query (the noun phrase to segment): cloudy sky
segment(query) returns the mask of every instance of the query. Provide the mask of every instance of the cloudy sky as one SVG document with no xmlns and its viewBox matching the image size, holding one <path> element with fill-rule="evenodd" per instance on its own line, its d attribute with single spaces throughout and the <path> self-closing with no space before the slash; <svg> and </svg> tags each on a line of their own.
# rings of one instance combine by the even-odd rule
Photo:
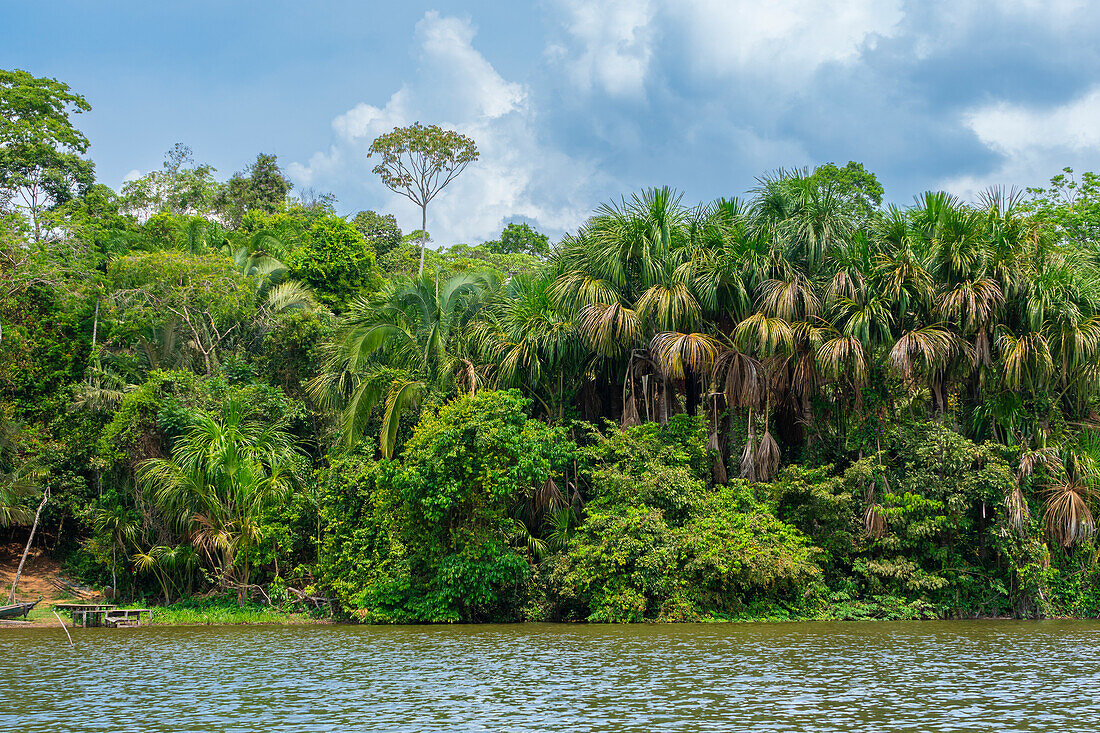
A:
<svg viewBox="0 0 1100 733">
<path fill-rule="evenodd" d="M 363 154 L 376 134 L 419 120 L 456 128 L 477 140 L 482 158 L 447 189 L 428 212 L 436 242 L 475 241 L 494 236 L 508 220 L 528 220 L 554 236 L 576 227 L 598 203 L 651 185 L 675 185 L 690 202 L 745 193 L 766 170 L 857 160 L 879 175 L 890 200 L 905 204 L 919 191 L 942 187 L 967 197 L 990 185 L 1038 186 L 1064 167 L 1100 168 L 1100 3 L 1064 0 L 572 0 L 407 3 L 256 0 L 167 2 L 5 2 L 0 3 L 0 66 L 62 79 L 88 98 L 94 110 L 77 120 L 90 138 L 100 179 L 117 188 L 126 177 L 158 167 L 165 151 L 180 140 L 227 177 L 262 151 L 276 153 L 297 186 L 336 193 L 341 214 L 368 208 L 394 213 L 406 231 L 420 227 L 413 205 L 383 189 Z"/>
</svg>

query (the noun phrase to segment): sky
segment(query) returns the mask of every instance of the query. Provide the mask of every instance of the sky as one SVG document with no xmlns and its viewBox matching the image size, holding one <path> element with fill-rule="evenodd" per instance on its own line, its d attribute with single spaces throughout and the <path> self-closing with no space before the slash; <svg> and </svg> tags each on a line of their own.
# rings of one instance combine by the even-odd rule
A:
<svg viewBox="0 0 1100 733">
<path fill-rule="evenodd" d="M 925 189 L 945 189 L 970 200 L 989 186 L 1040 186 L 1067 165 L 1080 172 L 1100 167 L 1100 3 L 1071 0 L 571 0 L 406 3 L 362 1 L 203 0 L 150 2 L 35 2 L 0 0 L 0 65 L 62 80 L 87 98 L 93 109 L 75 120 L 89 138 L 99 180 L 113 187 L 160 166 L 166 150 L 182 141 L 224 178 L 245 167 L 260 152 L 275 153 L 297 188 L 335 193 L 341 215 L 367 208 L 394 214 L 405 231 L 420 228 L 419 210 L 381 185 L 364 153 L 376 135 L 420 120 L 458 130 L 474 139 L 482 155 L 431 204 L 428 228 L 437 244 L 494 238 L 508 221 L 526 221 L 555 238 L 578 227 L 597 205 L 651 186 L 673 185 L 689 203 L 745 194 L 768 171 L 856 160 L 878 175 L 889 201 L 904 205 Z"/>
</svg>

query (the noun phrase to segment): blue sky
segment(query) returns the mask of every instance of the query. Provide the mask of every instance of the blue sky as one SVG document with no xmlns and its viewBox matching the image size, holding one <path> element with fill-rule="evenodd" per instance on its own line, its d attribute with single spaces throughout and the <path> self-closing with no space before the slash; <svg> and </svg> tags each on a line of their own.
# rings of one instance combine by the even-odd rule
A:
<svg viewBox="0 0 1100 733">
<path fill-rule="evenodd" d="M 341 214 L 368 208 L 394 213 L 406 231 L 420 227 L 413 205 L 380 187 L 363 152 L 375 135 L 418 120 L 453 127 L 476 138 L 483 156 L 432 205 L 429 226 L 437 242 L 474 241 L 494 236 L 508 220 L 528 220 L 554 236 L 575 228 L 600 202 L 652 185 L 675 185 L 689 202 L 745 193 L 766 170 L 857 160 L 878 174 L 890 200 L 905 204 L 920 190 L 944 188 L 969 198 L 989 185 L 1038 186 L 1067 164 L 1079 170 L 1100 168 L 1100 6 L 1083 0 L 846 0 L 546 0 L 542 2 L 433 3 L 232 1 L 35 3 L 0 0 L 0 66 L 59 78 L 87 97 L 94 109 L 77 120 L 90 138 L 100 180 L 116 188 L 128 177 L 156 168 L 174 142 L 184 142 L 226 177 L 262 152 L 275 152 L 298 186 L 336 193 Z"/>
</svg>

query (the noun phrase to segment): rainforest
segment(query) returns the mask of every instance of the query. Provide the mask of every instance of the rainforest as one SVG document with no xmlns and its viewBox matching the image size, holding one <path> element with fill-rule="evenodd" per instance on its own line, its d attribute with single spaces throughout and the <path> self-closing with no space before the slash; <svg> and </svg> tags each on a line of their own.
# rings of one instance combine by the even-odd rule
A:
<svg viewBox="0 0 1100 733">
<path fill-rule="evenodd" d="M 427 227 L 406 233 L 392 214 L 344 210 L 330 194 L 294 188 L 273 154 L 226 178 L 178 144 L 160 167 L 113 190 L 98 181 L 77 117 L 89 104 L 61 81 L 0 70 L 0 541 L 52 557 L 74 581 L 125 601 L 179 607 L 219 598 L 231 605 L 321 609 L 343 619 L 374 623 L 541 621 L 598 622 L 1100 616 L 1100 572 L 1094 520 L 1100 471 L 1100 177 L 1067 169 L 1034 189 L 988 191 L 970 202 L 939 191 L 887 199 L 877 177 L 857 162 L 761 172 L 753 190 L 700 204 L 667 187 L 646 188 L 597 205 L 581 227 L 553 242 L 528 222 L 506 222 L 498 238 L 474 244 L 432 241 Z M 384 166 L 411 137 L 438 142 L 456 174 L 477 163 L 476 146 L 420 124 L 376 141 L 377 171 L 389 187 L 409 186 Z"/>
</svg>

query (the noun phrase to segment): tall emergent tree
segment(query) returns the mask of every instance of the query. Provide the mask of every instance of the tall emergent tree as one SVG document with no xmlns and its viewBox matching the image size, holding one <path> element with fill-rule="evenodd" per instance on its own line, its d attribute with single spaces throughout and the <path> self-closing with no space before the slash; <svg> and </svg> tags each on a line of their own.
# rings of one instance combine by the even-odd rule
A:
<svg viewBox="0 0 1100 733">
<path fill-rule="evenodd" d="M 82 157 L 89 145 L 87 138 L 70 123 L 69 115 L 90 110 L 90 106 L 84 97 L 71 91 L 68 85 L 50 78 L 37 78 L 22 70 L 0 70 L 0 210 L 6 209 L 14 201 L 25 210 L 31 221 L 36 242 L 42 239 L 41 214 L 51 207 L 68 201 L 93 183 L 93 163 Z"/>
<path fill-rule="evenodd" d="M 424 126 L 418 122 L 408 127 L 398 128 L 375 139 L 368 153 L 368 158 L 377 155 L 381 161 L 372 169 L 389 189 L 404 196 L 419 206 L 422 212 L 420 274 L 423 274 L 426 245 L 426 212 L 428 203 L 472 162 L 478 158 L 479 153 L 473 140 L 455 131 L 445 130 L 436 125 Z"/>
</svg>

